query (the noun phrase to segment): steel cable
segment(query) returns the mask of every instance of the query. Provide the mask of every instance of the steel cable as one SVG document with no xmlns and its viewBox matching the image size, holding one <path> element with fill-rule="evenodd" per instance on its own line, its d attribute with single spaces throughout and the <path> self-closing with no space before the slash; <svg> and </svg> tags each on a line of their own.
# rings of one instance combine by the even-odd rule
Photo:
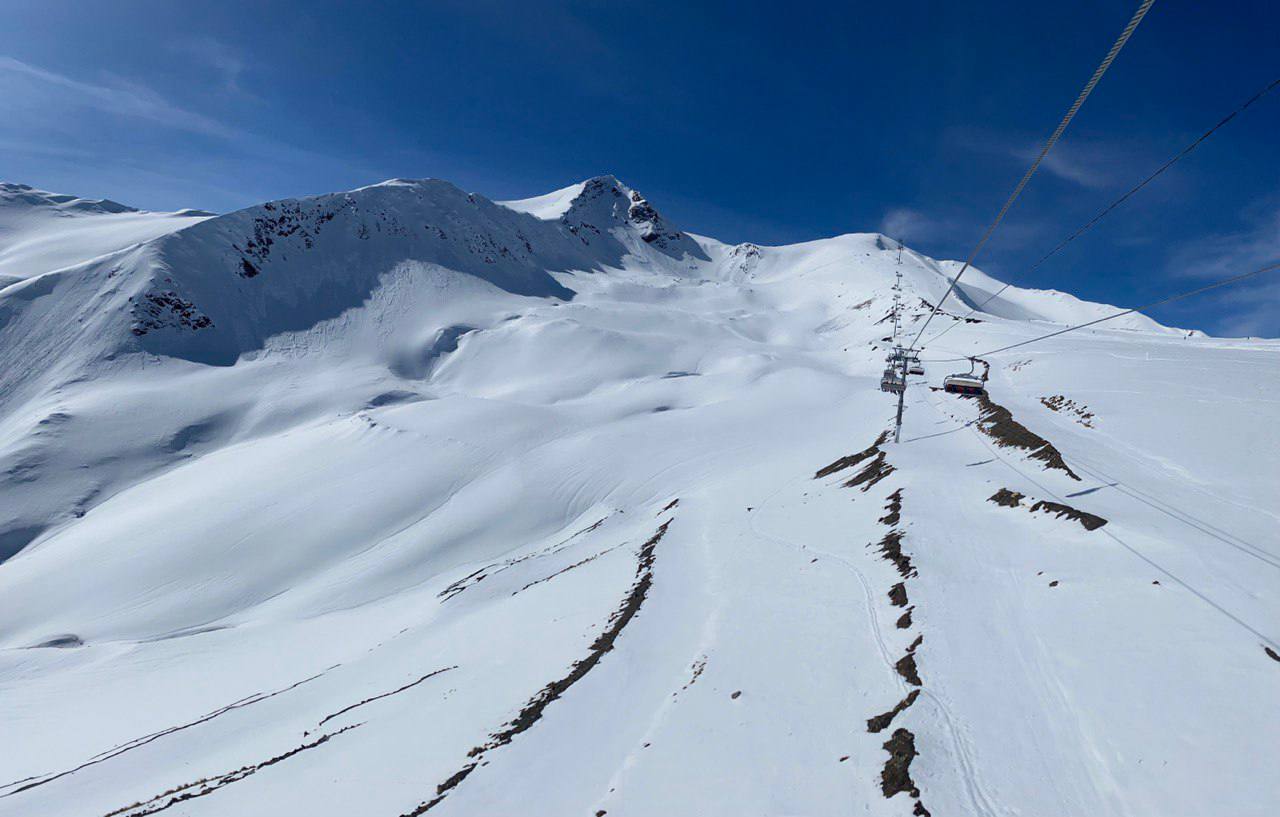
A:
<svg viewBox="0 0 1280 817">
<path fill-rule="evenodd" d="M 1031 266 L 1026 274 L 1034 272 L 1046 261 L 1082 234 L 1094 226 L 1128 199 L 1193 151 L 1197 147 L 1217 131 L 1280 84 L 1280 78 L 1272 81 L 1157 169 L 1098 213 L 1088 222 L 1069 235 Z M 935 342 L 945 334 L 991 302 L 1013 284 L 1007 282 L 997 291 L 972 309 L 958 322 L 947 327 L 927 341 L 922 347 Z"/>
<path fill-rule="evenodd" d="M 960 278 L 972 263 L 1035 173 L 1046 156 L 1059 139 L 1078 111 L 1129 39 L 1131 35 L 1153 4 L 1155 0 L 1144 0 L 1141 4 L 1067 112 L 1034 161 L 1005 203 L 943 295 L 934 306 L 928 318 L 910 345 L 914 347 L 946 298 L 954 289 Z"/>
</svg>

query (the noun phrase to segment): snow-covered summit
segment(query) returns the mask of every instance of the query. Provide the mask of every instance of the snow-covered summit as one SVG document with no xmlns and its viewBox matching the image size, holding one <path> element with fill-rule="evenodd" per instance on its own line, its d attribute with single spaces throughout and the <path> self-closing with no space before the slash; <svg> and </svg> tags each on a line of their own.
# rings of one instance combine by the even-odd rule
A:
<svg viewBox="0 0 1280 817">
<path fill-rule="evenodd" d="M 601 175 L 544 195 L 522 200 L 499 202 L 504 207 L 547 221 L 558 221 L 568 227 L 571 232 L 584 237 L 620 227 L 628 231 L 633 231 L 645 242 L 676 258 L 688 256 L 702 260 L 708 260 L 698 243 L 666 220 L 646 198 L 611 175 Z"/>
<path fill-rule="evenodd" d="M 6 182 L 0 182 L 0 208 L 26 207 L 31 208 L 48 208 L 67 213 L 109 213 L 140 212 L 135 208 L 107 199 L 85 199 L 70 195 L 52 193 L 23 184 Z"/>
</svg>

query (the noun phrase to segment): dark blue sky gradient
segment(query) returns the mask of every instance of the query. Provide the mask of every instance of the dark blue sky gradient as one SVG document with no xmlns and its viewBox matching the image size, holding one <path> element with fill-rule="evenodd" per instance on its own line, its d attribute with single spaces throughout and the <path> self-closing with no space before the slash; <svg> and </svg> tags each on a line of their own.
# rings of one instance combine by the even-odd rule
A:
<svg viewBox="0 0 1280 817">
<path fill-rule="evenodd" d="M 530 196 L 608 171 L 642 192 L 683 228 L 730 241 L 786 243 L 853 231 L 882 230 L 935 257 L 964 257 L 1135 8 L 1134 2 L 1018 3 L 424 3 L 76 2 L 9 0 L 0 10 L 0 178 L 155 209 L 195 207 L 224 211 L 268 199 L 345 189 L 393 177 L 441 177 L 496 199 Z M 1260 102 L 1098 227 L 1031 275 L 1026 268 L 1065 235 L 1280 73 L 1275 3 L 1159 0 L 977 264 L 999 278 L 1128 306 L 1280 258 L 1280 88 Z M 1280 335 L 1280 282 L 1270 279 L 1154 313 L 1165 322 L 1221 333 Z"/>
</svg>

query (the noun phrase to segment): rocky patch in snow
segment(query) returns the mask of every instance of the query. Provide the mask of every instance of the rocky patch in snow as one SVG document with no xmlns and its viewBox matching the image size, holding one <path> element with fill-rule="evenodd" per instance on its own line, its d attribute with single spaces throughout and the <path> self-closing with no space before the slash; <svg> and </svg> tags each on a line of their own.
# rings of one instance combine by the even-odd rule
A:
<svg viewBox="0 0 1280 817">
<path fill-rule="evenodd" d="M 879 733 L 889 726 L 894 718 L 903 711 L 914 704 L 920 693 L 918 689 L 912 691 L 890 710 L 867 720 L 868 733 Z"/>
<path fill-rule="evenodd" d="M 1088 410 L 1087 406 L 1081 405 L 1063 395 L 1055 395 L 1047 397 L 1041 397 L 1040 402 L 1052 411 L 1072 414 L 1076 416 L 1077 422 L 1088 428 L 1093 428 L 1094 413 Z"/>
<path fill-rule="evenodd" d="M 1044 500 L 1037 500 L 1027 508 L 1032 513 L 1038 512 L 1053 513 L 1056 517 L 1071 519 L 1077 521 L 1087 530 L 1091 531 L 1106 525 L 1108 520 L 1098 516 L 1072 507 L 1062 503 Z M 987 500 L 1001 506 L 1014 508 L 1022 506 L 1022 500 L 1026 498 L 1024 494 L 1005 488 L 1001 488 Z"/>
<path fill-rule="evenodd" d="M 880 447 L 888 438 L 889 432 L 885 430 L 872 445 L 860 452 L 840 458 L 820 469 L 814 475 L 814 479 L 820 479 L 856 465 L 866 459 L 880 453 Z"/>
<path fill-rule="evenodd" d="M 213 321 L 190 301 L 183 298 L 173 291 L 150 292 L 134 305 L 134 322 L 130 330 L 136 336 L 143 336 L 149 332 L 164 328 L 187 329 L 195 331 L 212 327 Z"/>
<path fill-rule="evenodd" d="M 910 765 L 916 754 L 914 733 L 905 728 L 898 728 L 883 746 L 890 754 L 881 772 L 882 793 L 888 798 L 905 791 L 914 800 L 913 815 L 929 815 L 923 804 L 920 792 L 910 775 Z M 879 553 L 894 565 L 903 580 L 889 590 L 890 602 L 896 606 L 907 606 L 905 582 L 918 575 L 909 558 L 902 550 L 903 531 L 898 526 L 901 521 L 903 504 L 903 490 L 899 488 L 886 497 L 885 514 L 877 521 L 890 528 L 878 546 Z M 902 657 L 894 665 L 894 670 L 907 683 L 916 687 L 888 711 L 867 719 L 868 732 L 878 733 L 889 727 L 896 717 L 916 702 L 923 684 L 916 661 L 916 652 L 924 637 L 918 633 Z M 898 619 L 897 628 L 908 630 L 911 626 L 911 610 L 909 609 Z M 874 460 L 863 471 L 887 469 L 885 476 L 894 469 L 889 464 L 874 469 Z M 887 437 L 887 433 L 870 448 L 876 449 Z M 884 451 L 877 456 L 884 458 Z"/>
<path fill-rule="evenodd" d="M 882 772 L 882 791 L 887 799 L 901 792 L 905 792 L 916 800 L 912 813 L 918 817 L 929 817 L 930 813 L 919 800 L 920 791 L 910 775 L 910 764 L 918 754 L 915 745 L 914 735 L 906 729 L 898 728 L 883 747 L 891 755 Z"/>
<path fill-rule="evenodd" d="M 993 401 L 986 392 L 975 396 L 981 408 L 977 427 L 993 439 L 998 446 L 1019 448 L 1027 452 L 1029 457 L 1045 462 L 1045 467 L 1060 470 L 1073 479 L 1079 481 L 1080 477 L 1069 468 L 1056 447 L 1015 420 L 1009 410 Z"/>
</svg>

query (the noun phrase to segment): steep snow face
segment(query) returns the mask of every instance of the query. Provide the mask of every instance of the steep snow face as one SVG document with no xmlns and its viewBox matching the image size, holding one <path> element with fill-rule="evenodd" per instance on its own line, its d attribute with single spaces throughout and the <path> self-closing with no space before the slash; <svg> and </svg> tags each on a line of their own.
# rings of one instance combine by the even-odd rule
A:
<svg viewBox="0 0 1280 817">
<path fill-rule="evenodd" d="M 305 329 L 360 306 L 398 266 L 411 261 L 470 275 L 513 294 L 566 299 L 573 295 L 553 279 L 548 271 L 592 268 L 617 255 L 615 248 L 569 243 L 557 227 L 514 213 L 441 181 L 393 181 L 348 193 L 274 202 L 223 216 L 160 241 L 153 288 L 143 297 L 167 299 L 157 309 L 136 300 L 132 330 L 146 349 L 209 363 L 227 364 L 279 333 Z"/>
<path fill-rule="evenodd" d="M 186 210 L 175 213 L 144 212 L 109 200 L 91 200 L 39 190 L 23 184 L 0 183 L 0 287 L 119 250 L 192 225 L 212 215 L 204 211 Z"/>
<path fill-rule="evenodd" d="M 988 403 L 936 391 L 949 358 L 1019 341 L 1103 307 L 1013 288 L 967 322 L 960 317 L 1000 284 L 973 270 L 929 330 L 956 327 L 924 355 L 928 376 L 909 380 L 901 444 L 884 437 L 897 404 L 877 389 L 899 271 L 905 333 L 915 333 L 957 269 L 867 233 L 786 246 L 730 245 L 681 232 L 618 180 L 601 176 L 537 201 L 497 204 L 439 181 L 392 181 L 343 194 L 262 204 L 0 290 L 0 779 L 0 815 L 183 814 L 921 814 L 1272 815 L 1280 803 L 1276 764 L 1280 471 L 1274 407 L 1280 395 L 1280 343 L 1188 337 L 1147 323 L 1073 333 L 992 358 Z"/>
<path fill-rule="evenodd" d="M 1065 292 L 1054 290 L 1038 290 L 1013 287 L 1003 288 L 1005 284 L 971 267 L 957 286 L 959 298 L 971 306 L 982 305 L 982 311 L 994 316 L 1022 321 L 1042 321 L 1066 325 L 1085 323 L 1118 312 L 1115 306 L 1085 301 Z M 1131 313 L 1109 322 L 1110 328 L 1183 335 L 1188 334 L 1203 336 L 1202 332 L 1166 327 L 1140 313 Z M 941 261 L 938 268 L 950 278 L 960 271 L 963 265 L 955 261 Z"/>
<path fill-rule="evenodd" d="M 500 203 L 510 209 L 530 214 L 542 220 L 556 220 L 585 242 L 606 232 L 613 234 L 641 261 L 648 255 L 638 249 L 635 237 L 675 260 L 687 258 L 704 261 L 709 260 L 697 242 L 673 226 L 639 193 L 622 184 L 613 176 L 607 174 L 536 198 Z"/>
<path fill-rule="evenodd" d="M 546 194 L 521 200 L 505 201 L 497 202 L 504 207 L 531 215 L 542 220 L 555 220 L 561 218 L 570 208 L 575 200 L 582 192 L 588 182 L 581 182 Z"/>
</svg>

